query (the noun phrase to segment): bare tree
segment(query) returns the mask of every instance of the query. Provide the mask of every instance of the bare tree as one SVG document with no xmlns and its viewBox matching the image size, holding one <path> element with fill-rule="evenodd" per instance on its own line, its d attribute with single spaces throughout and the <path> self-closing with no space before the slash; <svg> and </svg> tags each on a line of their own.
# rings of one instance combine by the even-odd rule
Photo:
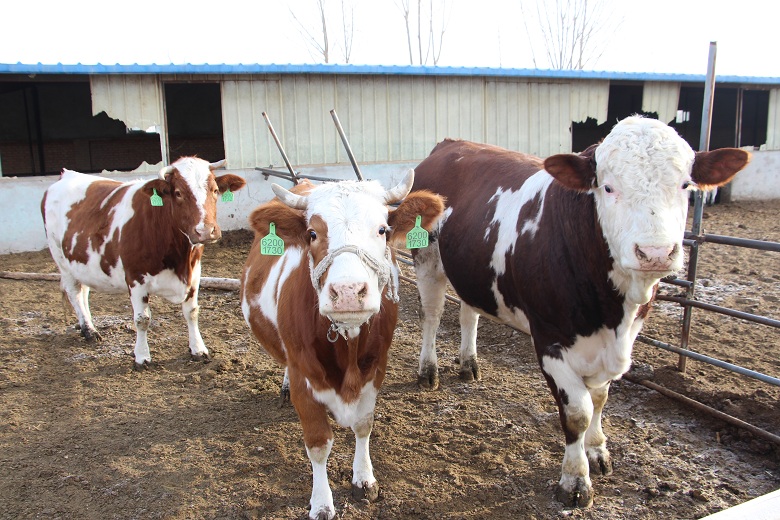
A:
<svg viewBox="0 0 780 520">
<path fill-rule="evenodd" d="M 397 6 L 403 15 L 406 33 L 410 64 L 415 65 L 415 59 L 412 40 L 413 36 L 412 26 L 416 24 L 417 64 L 425 65 L 432 61 L 434 66 L 438 63 L 444 43 L 444 36 L 451 11 L 448 0 L 395 0 Z M 412 12 L 412 7 L 416 8 L 416 14 Z"/>
<path fill-rule="evenodd" d="M 312 57 L 316 60 L 321 60 L 325 63 L 330 63 L 332 58 L 329 30 L 327 0 L 315 0 L 319 20 L 313 23 L 306 23 L 305 19 L 297 15 L 293 9 L 289 8 L 291 16 L 297 25 L 300 33 L 304 38 L 313 53 Z M 340 0 L 341 14 L 341 38 L 340 42 L 344 62 L 349 63 L 353 47 L 354 35 L 354 6 L 351 0 Z"/>
<path fill-rule="evenodd" d="M 622 18 L 617 15 L 611 0 L 520 0 L 521 15 L 531 49 L 534 66 L 538 67 L 536 56 L 536 47 L 540 41 L 549 67 L 553 69 L 583 69 L 587 66 L 592 65 L 602 56 L 610 37 L 622 22 Z"/>
</svg>

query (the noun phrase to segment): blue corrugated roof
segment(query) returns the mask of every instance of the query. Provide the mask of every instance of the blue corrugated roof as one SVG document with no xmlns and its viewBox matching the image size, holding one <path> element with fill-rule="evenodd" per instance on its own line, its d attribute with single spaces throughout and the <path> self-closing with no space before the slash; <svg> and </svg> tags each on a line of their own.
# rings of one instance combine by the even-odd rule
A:
<svg viewBox="0 0 780 520">
<path fill-rule="evenodd" d="M 479 67 L 388 66 L 378 65 L 287 64 L 97 64 L 22 64 L 0 64 L 0 74 L 186 74 L 327 74 L 461 76 L 513 77 L 524 78 L 620 80 L 633 81 L 695 82 L 704 83 L 705 74 L 684 74 L 564 70 L 518 69 Z M 780 77 L 726 76 L 717 76 L 717 81 L 721 83 L 780 85 Z"/>
</svg>

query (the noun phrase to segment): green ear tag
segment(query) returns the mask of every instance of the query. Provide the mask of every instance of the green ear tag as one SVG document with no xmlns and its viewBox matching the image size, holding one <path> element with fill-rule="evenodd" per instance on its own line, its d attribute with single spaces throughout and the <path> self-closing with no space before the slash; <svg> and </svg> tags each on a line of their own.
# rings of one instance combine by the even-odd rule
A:
<svg viewBox="0 0 780 520">
<path fill-rule="evenodd" d="M 427 247 L 429 243 L 429 232 L 420 226 L 421 222 L 421 216 L 417 215 L 415 226 L 406 236 L 406 249 L 415 249 Z"/>
<path fill-rule="evenodd" d="M 280 256 L 284 253 L 284 241 L 275 234 L 275 225 L 272 221 L 270 224 L 270 232 L 261 241 L 261 255 Z"/>
<path fill-rule="evenodd" d="M 151 205 L 156 207 L 160 207 L 163 206 L 163 199 L 157 194 L 156 189 L 153 188 L 153 194 L 151 197 Z"/>
<path fill-rule="evenodd" d="M 234 194 L 228 189 L 227 191 L 222 194 L 222 202 L 232 202 L 234 199 Z"/>
</svg>

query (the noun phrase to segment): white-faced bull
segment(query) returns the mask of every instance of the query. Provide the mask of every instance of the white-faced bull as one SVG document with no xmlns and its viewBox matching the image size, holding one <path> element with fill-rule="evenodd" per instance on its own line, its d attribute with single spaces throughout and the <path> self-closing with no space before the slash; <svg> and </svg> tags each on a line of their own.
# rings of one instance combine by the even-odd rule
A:
<svg viewBox="0 0 780 520">
<path fill-rule="evenodd" d="M 460 362 L 463 379 L 480 378 L 476 349 L 478 314 L 491 316 L 531 334 L 541 369 L 558 406 L 566 447 L 556 498 L 568 506 L 589 506 L 594 498 L 589 473 L 608 474 L 613 469 L 601 424 L 601 413 L 607 399 L 609 384 L 630 369 L 632 345 L 640 330 L 660 279 L 681 269 L 689 191 L 722 186 L 748 163 L 749 153 L 735 148 L 696 153 L 673 129 L 653 119 L 630 117 L 618 123 L 603 141 L 580 154 L 560 154 L 543 159 L 495 147 L 463 141 L 444 140 L 418 167 L 414 190 L 425 189 L 444 195 L 448 206 L 433 235 L 431 247 L 417 251 L 414 258 L 423 314 L 419 382 L 424 387 L 439 386 L 435 338 L 444 304 L 445 283 L 448 279 L 462 300 Z"/>
</svg>

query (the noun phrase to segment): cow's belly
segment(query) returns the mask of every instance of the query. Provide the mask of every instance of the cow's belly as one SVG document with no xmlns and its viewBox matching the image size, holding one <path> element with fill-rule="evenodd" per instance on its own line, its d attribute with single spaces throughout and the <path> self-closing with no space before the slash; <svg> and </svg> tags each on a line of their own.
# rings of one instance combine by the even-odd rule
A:
<svg viewBox="0 0 780 520">
<path fill-rule="evenodd" d="M 110 268 L 108 274 L 104 272 L 100 264 L 100 257 L 90 257 L 89 263 L 85 264 L 77 262 L 66 261 L 59 263 L 60 271 L 65 275 L 71 277 L 83 285 L 85 285 L 99 292 L 110 293 L 122 293 L 128 290 L 124 271 L 120 260 L 117 266 Z"/>
<path fill-rule="evenodd" d="M 343 427 L 353 427 L 365 420 L 368 414 L 372 414 L 375 407 L 378 390 L 374 385 L 373 380 L 367 382 L 361 390 L 358 398 L 354 401 L 348 403 L 344 401 L 338 393 L 332 388 L 325 390 L 315 390 L 307 378 L 306 382 L 315 400 L 326 406 L 330 411 L 337 423 Z"/>
<path fill-rule="evenodd" d="M 145 275 L 143 278 L 143 283 L 148 293 L 165 298 L 171 302 L 177 304 L 183 303 L 189 292 L 190 284 L 184 282 L 171 270 L 165 270 L 153 276 Z"/>
</svg>

